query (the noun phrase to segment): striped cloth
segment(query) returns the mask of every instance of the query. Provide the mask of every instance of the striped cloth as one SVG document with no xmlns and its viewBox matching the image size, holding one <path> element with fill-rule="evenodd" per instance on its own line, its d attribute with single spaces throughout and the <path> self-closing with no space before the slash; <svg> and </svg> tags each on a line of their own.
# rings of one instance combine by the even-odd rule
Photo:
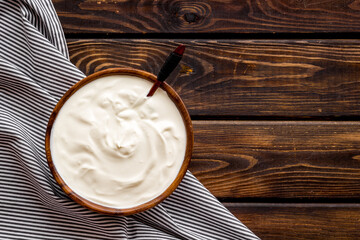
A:
<svg viewBox="0 0 360 240">
<path fill-rule="evenodd" d="M 259 239 L 240 222 L 188 172 L 180 185 L 172 195 L 157 207 L 136 215 L 125 217 L 104 215 L 86 209 L 69 199 L 57 185 L 50 172 L 47 164 L 44 147 L 45 132 L 49 116 L 56 103 L 67 90 L 71 86 L 85 76 L 69 60 L 64 34 L 53 6 L 50 0 L 0 0 L 0 153 L 0 239 L 171 239 Z"/>
</svg>

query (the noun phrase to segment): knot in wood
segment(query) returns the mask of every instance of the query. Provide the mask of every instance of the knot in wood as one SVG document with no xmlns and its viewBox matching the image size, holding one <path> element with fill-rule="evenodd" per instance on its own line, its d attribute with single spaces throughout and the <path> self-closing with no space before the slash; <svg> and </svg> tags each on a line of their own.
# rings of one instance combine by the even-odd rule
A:
<svg viewBox="0 0 360 240">
<path fill-rule="evenodd" d="M 189 23 L 193 23 L 199 20 L 200 18 L 197 14 L 193 13 L 185 13 L 184 16 L 184 20 Z"/>
</svg>

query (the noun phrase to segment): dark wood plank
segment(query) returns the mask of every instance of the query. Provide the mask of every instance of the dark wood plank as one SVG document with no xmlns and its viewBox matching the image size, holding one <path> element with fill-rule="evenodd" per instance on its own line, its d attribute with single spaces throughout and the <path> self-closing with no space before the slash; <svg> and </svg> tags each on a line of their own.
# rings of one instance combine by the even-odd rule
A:
<svg viewBox="0 0 360 240">
<path fill-rule="evenodd" d="M 216 197 L 225 198 L 254 198 L 269 199 L 286 198 L 319 199 L 323 198 L 354 199 L 360 199 L 360 122 L 345 122 L 291 121 L 287 122 L 281 121 L 194 121 L 195 146 L 190 169 L 193 173 Z"/>
<path fill-rule="evenodd" d="M 360 239 L 360 233 L 359 229 L 360 223 L 360 204 L 286 204 L 282 203 L 274 204 L 256 204 L 226 203 L 225 206 L 249 228 L 258 236 L 263 240 L 274 239 L 285 239 L 289 240 L 294 239 L 301 239 L 305 240 L 312 239 Z"/>
<path fill-rule="evenodd" d="M 220 33 L 254 33 L 293 32 L 360 32 L 360 4 L 353 0 L 329 0 L 325 1 L 319 0 L 294 0 L 290 1 L 284 0 L 260 0 L 238 1 L 234 0 L 174 1 L 116 0 L 76 0 L 72 1 L 62 0 L 53 0 L 56 9 L 66 33 L 77 33 L 81 32 L 92 33 Z"/>
<path fill-rule="evenodd" d="M 87 74 L 103 69 L 113 67 L 130 67 L 142 69 L 156 74 L 167 55 L 181 42 L 186 44 L 187 48 L 183 59 L 179 67 L 167 81 L 180 93 L 192 116 L 229 116 L 252 117 L 256 116 L 285 117 L 345 117 L 360 116 L 360 40 L 354 40 L 200 40 L 196 41 L 182 40 L 171 41 L 165 40 L 124 40 L 69 40 L 68 44 L 72 62 Z"/>
</svg>

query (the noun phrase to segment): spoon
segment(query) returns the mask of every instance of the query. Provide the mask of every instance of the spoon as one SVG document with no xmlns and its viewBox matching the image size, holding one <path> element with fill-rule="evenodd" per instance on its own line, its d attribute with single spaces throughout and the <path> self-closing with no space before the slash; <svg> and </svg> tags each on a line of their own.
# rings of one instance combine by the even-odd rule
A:
<svg viewBox="0 0 360 240">
<path fill-rule="evenodd" d="M 161 84 L 161 83 L 165 81 L 166 79 L 175 68 L 177 66 L 181 59 L 185 50 L 185 45 L 181 44 L 168 56 L 166 60 L 158 74 L 157 79 L 157 81 L 155 82 L 147 95 L 147 97 L 152 97 L 155 92 Z"/>
</svg>

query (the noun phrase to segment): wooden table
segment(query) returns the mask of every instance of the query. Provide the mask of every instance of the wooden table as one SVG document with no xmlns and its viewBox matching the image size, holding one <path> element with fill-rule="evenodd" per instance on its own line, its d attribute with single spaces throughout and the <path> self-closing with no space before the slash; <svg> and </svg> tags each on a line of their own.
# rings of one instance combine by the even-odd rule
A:
<svg viewBox="0 0 360 240">
<path fill-rule="evenodd" d="M 295 0 L 281 1 L 251 0 L 246 1 L 224 0 L 175 0 L 161 1 L 109 0 L 53 0 L 67 37 L 71 61 L 86 74 L 112 67 L 130 67 L 143 69 L 156 74 L 167 55 L 180 43 L 186 44 L 187 48 L 182 63 L 168 81 L 184 100 L 192 117 L 195 131 L 195 148 L 190 169 L 201 182 L 236 216 L 263 239 L 360 239 L 360 39 L 360 2 L 356 0 Z"/>
</svg>

